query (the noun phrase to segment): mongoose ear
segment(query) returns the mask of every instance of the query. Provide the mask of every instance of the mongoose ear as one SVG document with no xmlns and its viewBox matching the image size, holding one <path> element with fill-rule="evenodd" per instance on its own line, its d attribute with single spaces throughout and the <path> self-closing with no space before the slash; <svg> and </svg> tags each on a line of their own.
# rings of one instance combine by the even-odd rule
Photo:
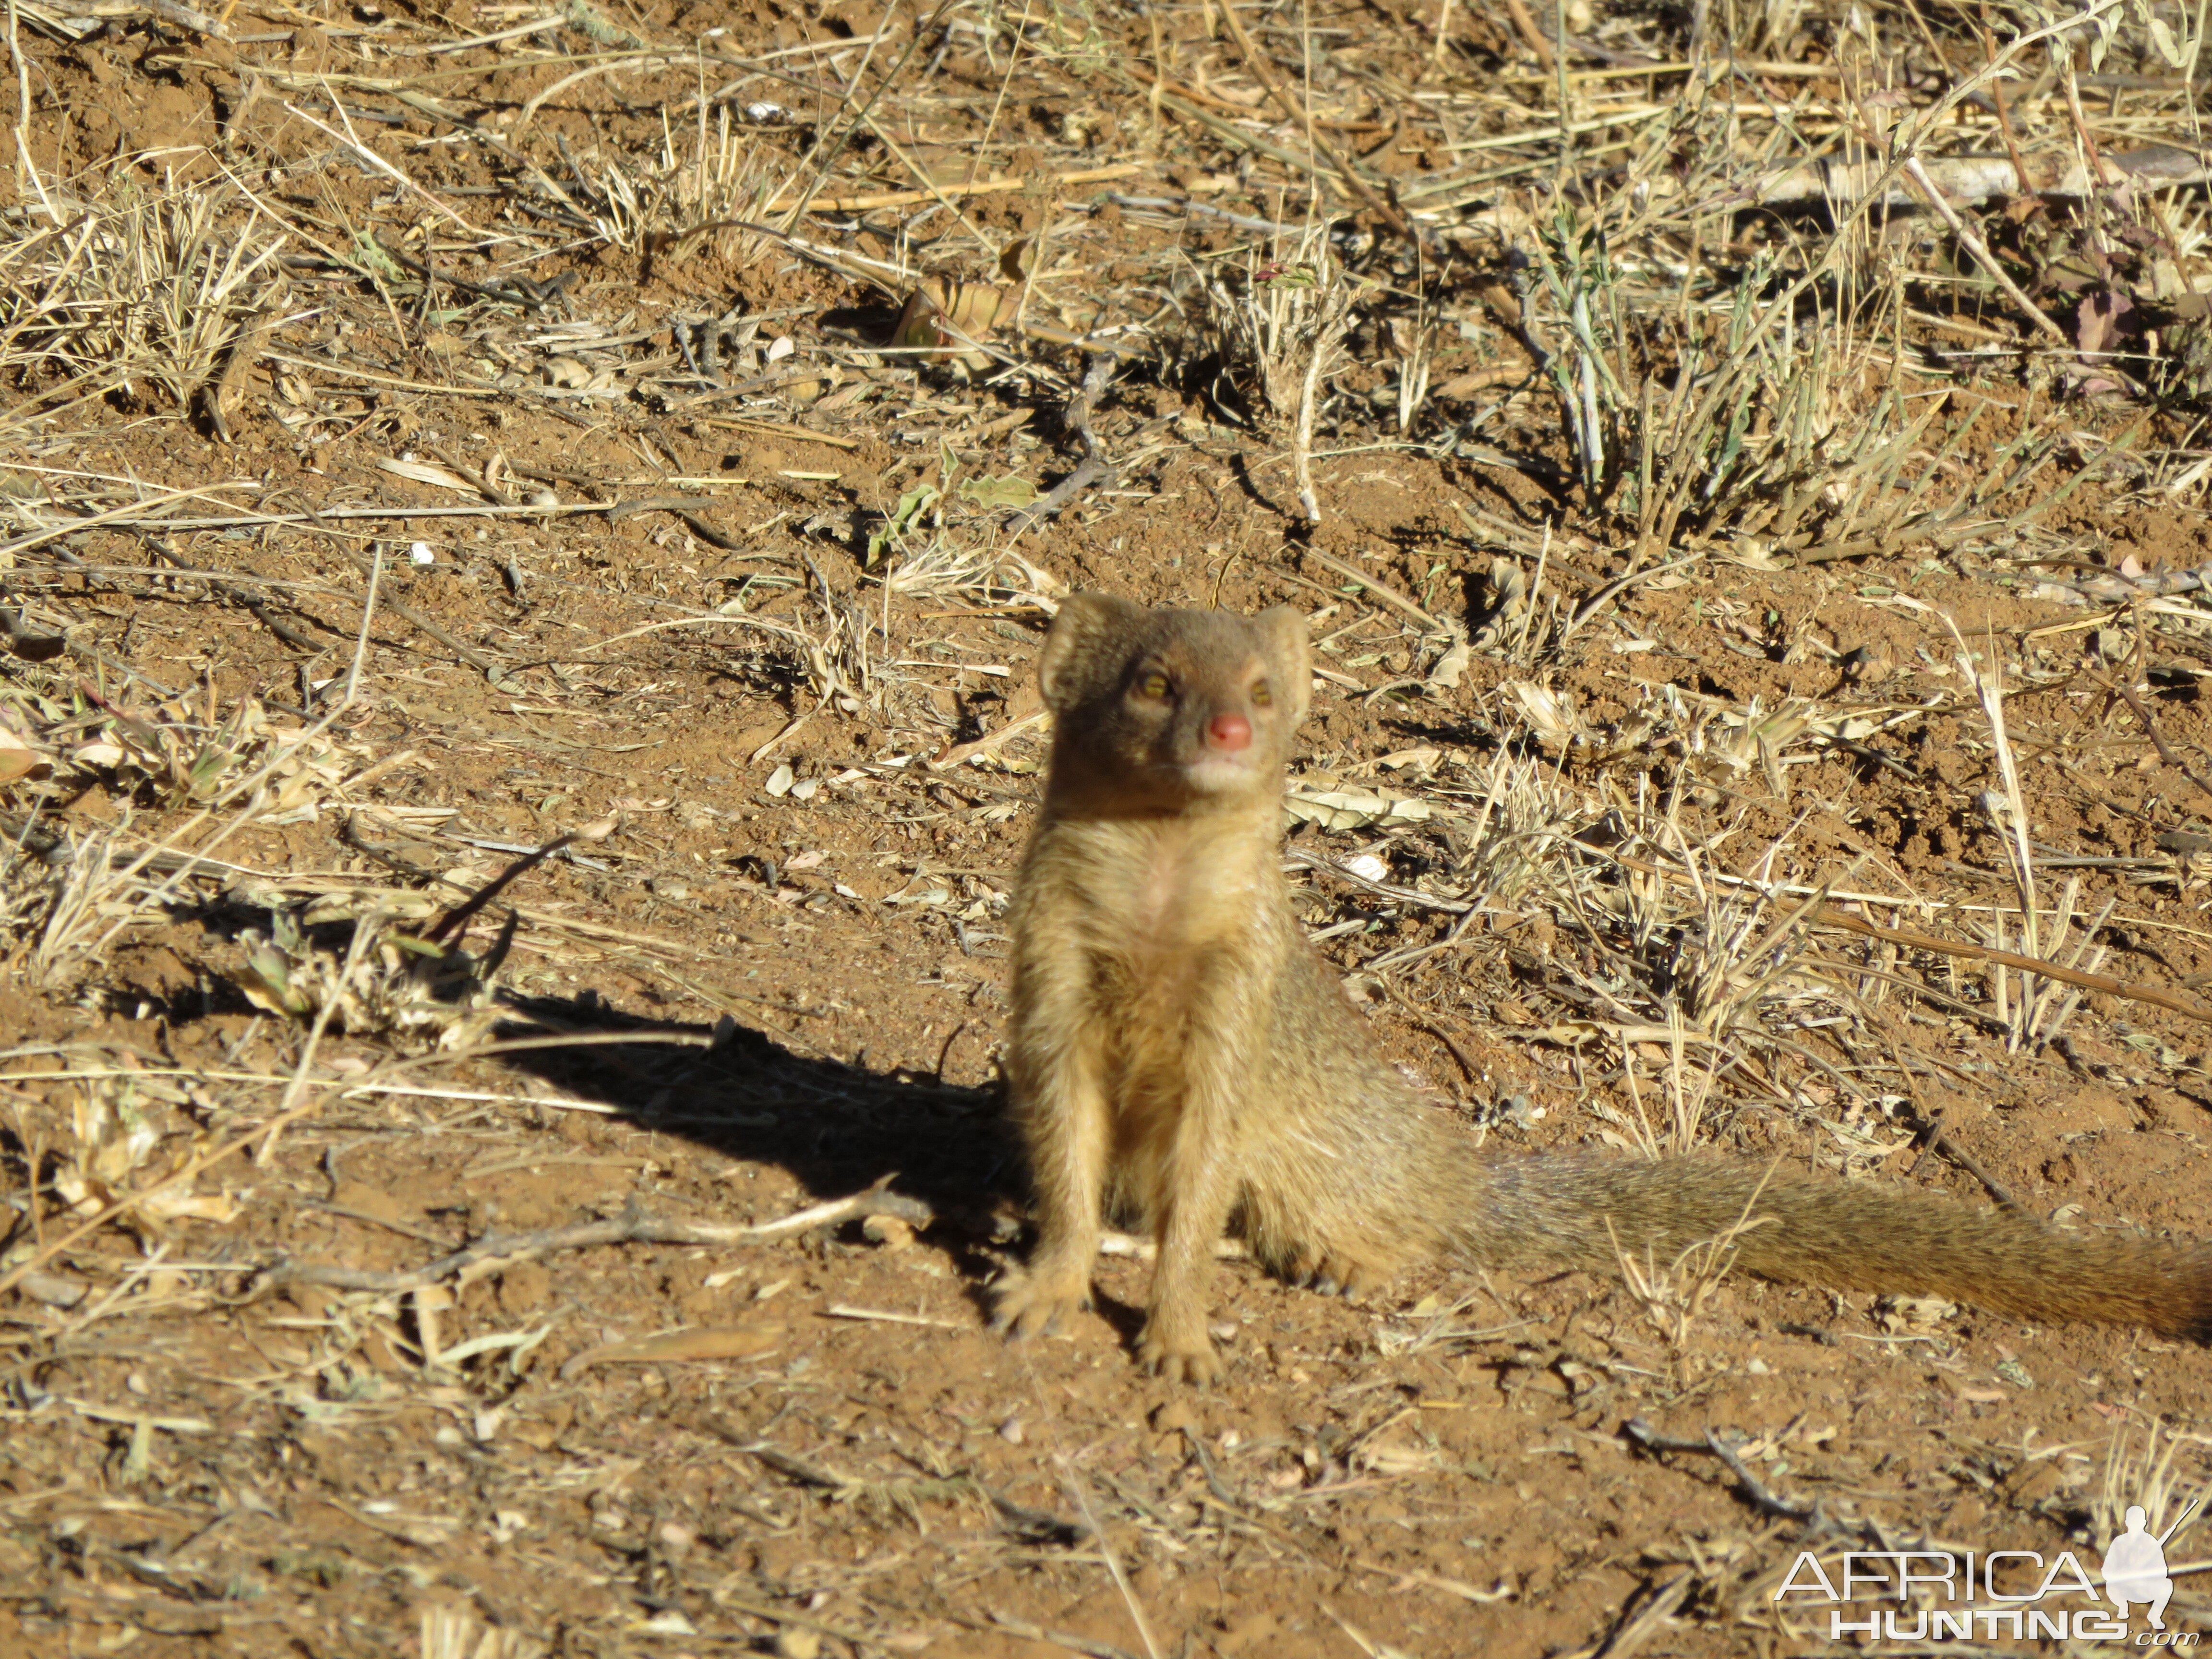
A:
<svg viewBox="0 0 2212 1659">
<path fill-rule="evenodd" d="M 1063 599 L 1038 660 L 1039 690 L 1043 702 L 1057 714 L 1082 702 L 1101 672 L 1119 673 L 1125 653 L 1115 637 L 1129 634 L 1146 615 L 1143 608 L 1126 600 L 1097 592 L 1079 592 Z"/>
<path fill-rule="evenodd" d="M 1312 680 L 1308 625 L 1304 614 L 1290 606 L 1274 606 L 1260 613 L 1253 621 L 1262 632 L 1278 678 L 1289 702 L 1292 726 L 1304 719 L 1310 702 Z"/>
</svg>

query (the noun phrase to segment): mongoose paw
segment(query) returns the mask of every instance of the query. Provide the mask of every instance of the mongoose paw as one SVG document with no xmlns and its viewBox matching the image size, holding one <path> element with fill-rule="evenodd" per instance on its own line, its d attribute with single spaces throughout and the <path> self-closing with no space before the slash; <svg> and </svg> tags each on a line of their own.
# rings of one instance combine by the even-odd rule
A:
<svg viewBox="0 0 2212 1659">
<path fill-rule="evenodd" d="M 994 1291 L 995 1306 L 992 1328 L 1018 1340 L 1035 1336 L 1060 1334 L 1067 1316 L 1092 1306 L 1088 1283 L 1070 1285 L 1049 1282 L 1019 1269 L 1011 1272 Z"/>
<path fill-rule="evenodd" d="M 1206 1388 L 1221 1381 L 1226 1373 L 1224 1363 L 1210 1340 L 1202 1334 L 1189 1339 L 1172 1339 L 1148 1326 L 1138 1343 L 1138 1358 L 1146 1369 L 1166 1381 Z"/>
</svg>

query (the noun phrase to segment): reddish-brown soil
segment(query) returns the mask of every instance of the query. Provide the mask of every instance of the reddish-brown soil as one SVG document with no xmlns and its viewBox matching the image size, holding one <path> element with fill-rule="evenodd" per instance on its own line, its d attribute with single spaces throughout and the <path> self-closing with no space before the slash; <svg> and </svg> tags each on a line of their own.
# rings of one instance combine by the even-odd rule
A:
<svg viewBox="0 0 2212 1659">
<path fill-rule="evenodd" d="M 598 46 L 574 31 L 425 56 L 538 14 L 246 2 L 229 43 L 155 13 L 107 18 L 80 41 L 23 26 L 25 145 L 64 217 L 86 204 L 200 189 L 288 228 L 280 314 L 221 436 L 144 374 L 82 406 L 60 361 L 11 340 L 1 713 L 42 763 L 1 792 L 10 863 L 0 993 L 0 1654 L 1214 1656 L 1759 1654 L 1826 1644 L 1826 1610 L 1773 1593 L 1802 1550 L 2074 1550 L 2094 1569 L 2120 1508 L 2211 1479 L 2212 1354 L 2123 1328 L 2029 1327 L 1971 1310 L 1726 1279 L 1695 1302 L 1615 1278 L 1431 1273 L 1353 1307 L 1224 1264 L 1217 1298 L 1229 1380 L 1212 1393 L 1165 1385 L 1132 1362 L 1146 1269 L 1102 1260 L 1097 1315 L 1057 1339 L 1009 1346 L 988 1332 L 988 1284 L 1024 1247 L 1024 1173 L 1000 1118 L 1006 899 L 1032 813 L 1043 740 L 1030 672 L 1055 592 L 1095 586 L 1148 601 L 1315 612 L 1328 676 L 1297 763 L 1307 791 L 1390 791 L 1430 816 L 1293 836 L 1302 911 L 1367 1010 L 1376 1042 L 1507 1151 L 1669 1139 L 1988 1202 L 1984 1179 L 2037 1215 L 2186 1239 L 2212 1232 L 2212 1029 L 2171 1006 L 2088 991 L 2054 1040 L 2008 1032 L 2019 975 L 2001 981 L 1975 946 L 2026 951 L 1990 720 L 1960 652 L 2002 671 L 2005 722 L 2038 858 L 2041 949 L 2189 1003 L 2212 976 L 2209 611 L 2067 599 L 2080 565 L 2192 568 L 2212 544 L 2194 489 L 2127 493 L 2105 479 L 2020 542 L 1792 566 L 1717 546 L 1597 607 L 1555 648 L 1483 644 L 1455 686 L 1419 684 L 1434 659 L 1402 608 L 1316 556 L 1366 572 L 1437 616 L 1478 617 L 1501 553 L 1540 575 L 1537 643 L 1626 568 L 1625 541 L 1521 473 L 1397 436 L 1370 336 L 1341 384 L 1361 396 L 1315 461 L 1318 526 L 1299 522 L 1280 434 L 1230 424 L 1198 349 L 1132 362 L 1094 414 L 1118 471 L 1001 566 L 885 587 L 881 515 L 955 464 L 954 482 L 1018 476 L 1043 489 L 1082 451 L 1061 416 L 1071 380 L 877 356 L 893 307 L 851 279 L 666 206 L 700 154 L 699 74 L 651 64 L 558 87 Z M 1224 211 L 1298 213 L 1086 65 L 1079 25 L 1115 53 L 1208 38 L 1198 7 L 1100 22 L 1055 7 L 1059 32 L 1007 79 L 1006 40 L 978 26 L 915 60 L 933 100 L 892 135 L 920 165 L 1031 178 L 1139 158 L 1133 178 L 960 198 L 980 234 L 1048 229 L 1045 319 L 1077 329 L 1140 314 L 1176 271 L 1243 245 L 1233 221 L 1181 221 L 1103 199 L 1188 193 Z M 857 65 L 797 52 L 877 30 L 876 8 L 713 0 L 624 12 L 614 32 L 805 66 L 750 98 L 784 103 L 738 151 L 790 178 Z M 602 1243 L 516 1252 L 422 1288 L 376 1287 L 483 1237 L 596 1221 L 763 1224 L 882 1185 L 927 1223 L 874 1216 L 737 1243 Z M 219 787 L 337 710 L 281 799 L 216 845 L 143 728 L 187 761 L 242 714 L 241 759 Z M 812 382 L 702 398 L 671 331 L 765 317 L 754 349 L 787 334 Z M 1431 8 L 1382 4 L 1335 20 L 1408 81 L 1431 72 Z M 588 836 L 530 865 L 441 939 L 446 988 L 396 943 L 516 864 L 515 849 Z M 1790 913 L 1818 888 L 1871 896 L 1860 912 L 1971 954 L 1886 947 Z M 458 467 L 566 514 L 399 514 L 486 498 L 379 468 Z M 1465 289 L 1432 380 L 1515 363 Z M 956 495 L 907 550 L 1007 550 L 989 509 Z M 181 835 L 235 871 L 110 881 L 118 855 Z M 1697 967 L 1786 971 L 1717 1028 L 1685 985 Z M 1723 753 L 1738 719 L 1868 714 L 1845 744 L 1793 732 Z M 1522 394 L 1484 432 L 1559 459 L 1553 404 Z M 305 1012 L 289 1015 L 250 966 L 284 915 Z M 356 993 L 313 1038 L 356 919 L 384 907 Z M 833 193 L 909 188 L 879 143 L 858 146 Z M 1513 38 L 1477 18 L 1452 73 L 1498 75 Z M 1707 896 L 1606 849 L 1693 849 Z M 2035 399 L 1995 368 L 1984 459 Z M 1577 732 L 1547 740 L 1512 686 L 1571 697 Z M 566 282 L 544 311 L 486 295 L 495 281 Z M 1089 309 L 1085 284 L 1159 287 L 1146 307 Z M 379 592 L 350 703 L 343 702 L 374 565 Z M 372 230 L 447 280 L 385 259 L 365 276 Z M 434 1058 L 445 1049 L 565 1035 L 574 1044 Z M 2081 404 L 2074 418 L 2110 436 L 2136 412 Z M 1385 176 L 1451 164 L 1424 149 L 1382 158 Z M 2185 1576 L 2168 1620 L 2212 1618 Z"/>
</svg>

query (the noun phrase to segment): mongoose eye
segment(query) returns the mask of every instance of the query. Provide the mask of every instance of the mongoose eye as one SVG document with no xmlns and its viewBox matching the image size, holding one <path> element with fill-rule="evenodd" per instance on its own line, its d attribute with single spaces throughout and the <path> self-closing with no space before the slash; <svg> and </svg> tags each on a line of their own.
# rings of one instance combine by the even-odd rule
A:
<svg viewBox="0 0 2212 1659">
<path fill-rule="evenodd" d="M 1151 700 L 1165 700 L 1170 692 L 1171 684 L 1167 675 L 1161 671 L 1154 670 L 1144 673 L 1138 681 L 1137 689 L 1140 695 Z"/>
<path fill-rule="evenodd" d="M 1257 707 L 1269 707 L 1273 705 L 1273 697 L 1271 683 L 1264 678 L 1255 683 L 1250 692 L 1251 702 Z"/>
</svg>

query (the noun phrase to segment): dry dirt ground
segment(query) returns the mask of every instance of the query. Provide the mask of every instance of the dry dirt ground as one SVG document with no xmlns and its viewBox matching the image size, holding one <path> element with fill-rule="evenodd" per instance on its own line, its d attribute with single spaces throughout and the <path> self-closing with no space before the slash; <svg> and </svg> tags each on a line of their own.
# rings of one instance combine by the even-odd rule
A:
<svg viewBox="0 0 2212 1659">
<path fill-rule="evenodd" d="M 1304 915 L 1387 1051 L 1498 1148 L 1723 1149 L 2112 1231 L 2212 1232 L 2212 933 L 2207 522 L 2186 297 L 2201 287 L 2201 189 L 2028 191 L 2030 164 L 2185 140 L 2190 94 L 2126 23 L 2107 57 L 1889 7 L 1704 21 L 1577 4 L 1526 21 L 1419 0 L 1276 9 L 705 0 L 624 7 L 233 0 L 229 8 L 11 6 L 14 197 L 0 252 L 0 1654 L 296 1656 L 1146 1655 L 1760 1654 L 1826 1648 L 1826 1608 L 1774 1595 L 1803 1550 L 2100 1551 L 2134 1501 L 2163 1529 L 2212 1477 L 2212 1355 L 2125 1328 L 2036 1328 L 1968 1310 L 1631 1262 L 1635 1277 L 1433 1274 L 1352 1307 L 1224 1263 L 1216 1304 L 1231 1376 L 1209 1394 L 1153 1382 L 1130 1359 L 1146 1266 L 1107 1255 L 1096 1317 L 1022 1347 L 986 1331 L 988 1282 L 1024 1246 L 1024 1173 L 1000 1121 L 1006 906 L 1045 750 L 1030 670 L 1057 594 L 1307 611 L 1322 647 L 1286 841 Z M 1928 212 L 1712 192 L 1936 106 L 2006 51 L 2011 94 L 1953 100 L 1927 154 L 2030 152 L 1994 199 L 1960 198 L 2016 298 Z M 2167 1622 L 2201 1630 L 2212 1601 L 2183 1575 Z"/>
</svg>

